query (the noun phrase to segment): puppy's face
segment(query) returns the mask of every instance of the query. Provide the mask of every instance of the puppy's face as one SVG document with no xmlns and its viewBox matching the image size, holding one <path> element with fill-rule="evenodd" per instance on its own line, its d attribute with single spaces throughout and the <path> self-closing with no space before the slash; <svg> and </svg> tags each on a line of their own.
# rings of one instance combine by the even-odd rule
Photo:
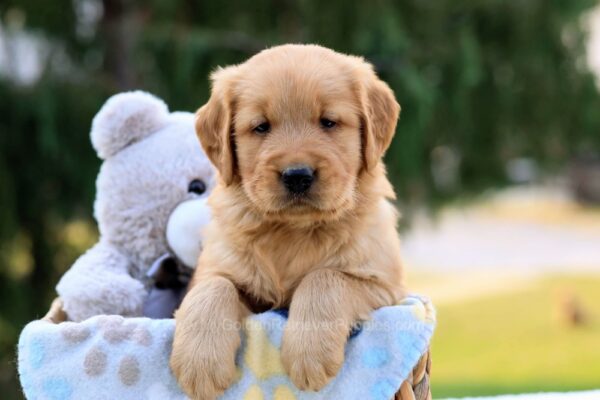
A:
<svg viewBox="0 0 600 400">
<path fill-rule="evenodd" d="M 213 90 L 210 101 L 197 113 L 197 131 L 207 154 L 220 171 L 223 184 L 238 184 L 254 207 L 265 216 L 277 219 L 303 219 L 318 220 L 338 217 L 355 206 L 359 176 L 375 167 L 392 138 L 399 110 L 391 90 L 375 76 L 370 66 L 360 59 L 339 54 L 317 46 L 288 45 L 270 49 L 260 53 L 241 65 L 222 69 L 213 74 Z"/>
</svg>

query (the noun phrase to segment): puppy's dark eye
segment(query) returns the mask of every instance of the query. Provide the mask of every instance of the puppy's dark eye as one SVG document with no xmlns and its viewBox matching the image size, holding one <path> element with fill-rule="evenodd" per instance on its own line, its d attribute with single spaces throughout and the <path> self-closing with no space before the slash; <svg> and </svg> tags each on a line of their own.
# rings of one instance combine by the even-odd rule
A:
<svg viewBox="0 0 600 400">
<path fill-rule="evenodd" d="M 269 132 L 271 127 L 271 126 L 268 122 L 264 122 L 257 126 L 253 129 L 254 131 L 255 132 L 259 134 L 264 134 Z"/>
<path fill-rule="evenodd" d="M 330 120 L 326 118 L 321 118 L 320 121 L 321 126 L 326 129 L 330 129 L 336 126 L 337 125 L 335 121 Z"/>
<path fill-rule="evenodd" d="M 206 185 L 202 180 L 198 179 L 193 179 L 190 183 L 188 187 L 188 192 L 193 193 L 200 195 L 206 192 Z"/>
</svg>

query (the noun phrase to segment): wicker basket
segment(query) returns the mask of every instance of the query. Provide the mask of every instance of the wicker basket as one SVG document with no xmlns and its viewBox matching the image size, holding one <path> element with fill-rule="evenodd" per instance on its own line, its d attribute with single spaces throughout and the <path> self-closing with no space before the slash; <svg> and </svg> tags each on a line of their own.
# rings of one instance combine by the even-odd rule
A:
<svg viewBox="0 0 600 400">
<path fill-rule="evenodd" d="M 430 382 L 429 378 L 431 369 L 431 360 L 430 353 L 428 350 L 421 358 L 408 377 L 401 385 L 393 400 L 431 400 Z M 67 316 L 62 307 L 62 301 L 58 298 L 53 301 L 49 310 L 42 320 L 57 324 L 67 320 Z"/>
</svg>

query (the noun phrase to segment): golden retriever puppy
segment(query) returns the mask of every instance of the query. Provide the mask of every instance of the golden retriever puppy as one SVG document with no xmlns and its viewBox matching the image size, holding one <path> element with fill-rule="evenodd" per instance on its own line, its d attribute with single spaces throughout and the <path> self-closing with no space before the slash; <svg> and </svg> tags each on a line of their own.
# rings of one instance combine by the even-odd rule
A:
<svg viewBox="0 0 600 400">
<path fill-rule="evenodd" d="M 284 333 L 281 352 L 283 366 L 296 386 L 303 390 L 319 390 L 335 376 L 343 362 L 345 345 L 353 323 L 367 318 L 373 309 L 397 303 L 404 296 L 396 212 L 389 200 L 395 197 L 380 159 L 392 140 L 400 108 L 390 88 L 376 76 L 371 66 L 361 58 L 343 55 L 317 45 L 284 45 L 263 51 L 242 64 L 218 70 L 212 74 L 213 87 L 210 99 L 197 113 L 196 128 L 204 150 L 220 172 L 220 182 L 209 198 L 213 214 L 197 269 L 188 292 L 176 314 L 176 328 L 170 364 L 181 387 L 194 399 L 213 399 L 234 382 L 236 375 L 234 360 L 239 345 L 241 320 L 249 313 L 270 308 L 289 307 L 289 317 Z"/>
</svg>

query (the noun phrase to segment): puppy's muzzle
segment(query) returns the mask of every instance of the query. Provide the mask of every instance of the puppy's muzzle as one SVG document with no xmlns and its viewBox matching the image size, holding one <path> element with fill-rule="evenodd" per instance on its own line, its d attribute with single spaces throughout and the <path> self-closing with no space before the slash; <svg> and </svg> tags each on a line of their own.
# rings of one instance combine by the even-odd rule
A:
<svg viewBox="0 0 600 400">
<path fill-rule="evenodd" d="M 305 165 L 295 165 L 284 169 L 281 173 L 281 180 L 288 192 L 294 195 L 301 195 L 306 193 L 312 185 L 315 179 L 315 171 L 311 168 Z"/>
</svg>

